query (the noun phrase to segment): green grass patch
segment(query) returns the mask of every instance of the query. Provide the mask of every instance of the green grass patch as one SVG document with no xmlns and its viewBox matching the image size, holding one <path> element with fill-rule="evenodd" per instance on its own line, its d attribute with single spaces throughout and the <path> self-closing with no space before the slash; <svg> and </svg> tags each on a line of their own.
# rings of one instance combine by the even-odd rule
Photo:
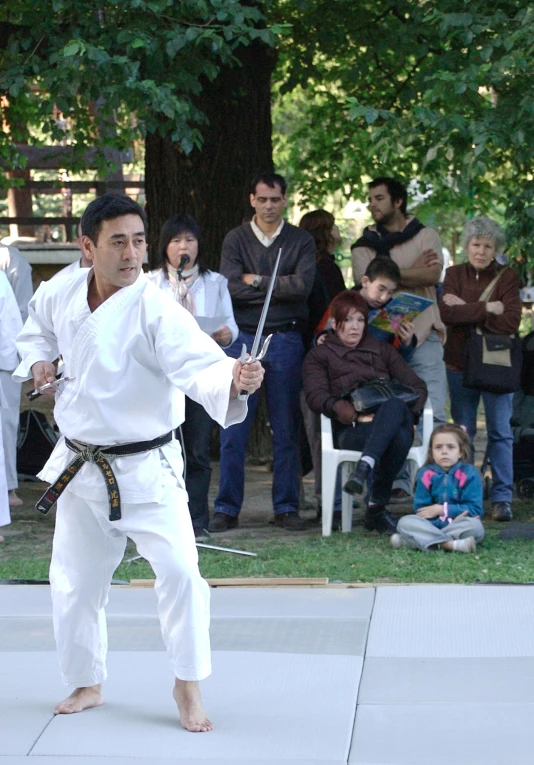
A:
<svg viewBox="0 0 534 765">
<path fill-rule="evenodd" d="M 503 541 L 499 537 L 501 526 L 488 528 L 484 544 L 479 545 L 476 556 L 438 551 L 423 553 L 405 549 L 395 551 L 391 549 L 388 538 L 367 533 L 359 529 L 351 534 L 335 534 L 328 538 L 314 536 L 285 538 L 273 540 L 255 538 L 253 534 L 242 536 L 231 542 L 232 547 L 258 552 L 258 558 L 248 558 L 221 552 L 200 550 L 200 566 L 203 576 L 210 578 L 241 577 L 328 577 L 331 582 L 454 583 L 499 582 L 525 583 L 534 582 L 534 543 L 526 540 Z M 32 558 L 16 557 L 0 562 L 0 579 L 24 579 L 39 580 L 48 578 L 49 557 Z M 129 563 L 123 562 L 115 573 L 115 579 L 122 580 L 154 578 L 153 571 L 147 562 L 142 560 Z M 135 554 L 134 548 L 129 546 L 125 559 Z"/>
</svg>

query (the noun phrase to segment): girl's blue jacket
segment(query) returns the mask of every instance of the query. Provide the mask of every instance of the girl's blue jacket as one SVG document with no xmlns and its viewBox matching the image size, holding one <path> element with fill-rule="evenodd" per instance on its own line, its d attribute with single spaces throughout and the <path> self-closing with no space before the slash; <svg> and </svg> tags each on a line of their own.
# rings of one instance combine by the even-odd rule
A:
<svg viewBox="0 0 534 765">
<path fill-rule="evenodd" d="M 466 511 L 470 517 L 482 517 L 484 513 L 483 508 L 483 485 L 479 471 L 471 464 L 463 462 L 458 462 L 447 472 L 435 464 L 429 464 L 420 469 L 417 475 L 416 488 L 414 496 L 414 512 L 428 505 L 448 503 L 448 516 L 446 520 L 442 520 L 438 517 L 430 520 L 437 528 L 444 528 L 456 517 Z"/>
</svg>

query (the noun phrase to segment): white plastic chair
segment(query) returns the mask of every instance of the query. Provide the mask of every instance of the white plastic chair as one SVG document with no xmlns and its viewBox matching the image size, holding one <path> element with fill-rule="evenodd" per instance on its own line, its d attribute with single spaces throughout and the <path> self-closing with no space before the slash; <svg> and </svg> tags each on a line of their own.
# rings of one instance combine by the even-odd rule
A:
<svg viewBox="0 0 534 765">
<path fill-rule="evenodd" d="M 343 486 L 349 477 L 353 464 L 358 462 L 361 457 L 362 453 L 358 451 L 335 449 L 333 445 L 332 426 L 331 420 L 324 415 L 321 415 L 322 476 L 322 536 L 329 536 L 332 530 L 332 526 L 336 479 L 338 466 L 342 464 L 342 472 L 341 481 Z M 421 446 L 412 446 L 406 459 L 413 461 L 418 469 L 423 466 L 427 456 L 430 439 L 433 428 L 433 410 L 429 399 L 427 399 L 422 417 L 423 423 L 422 442 Z M 350 532 L 352 527 L 352 517 L 353 499 L 352 495 L 342 491 L 342 532 Z"/>
</svg>

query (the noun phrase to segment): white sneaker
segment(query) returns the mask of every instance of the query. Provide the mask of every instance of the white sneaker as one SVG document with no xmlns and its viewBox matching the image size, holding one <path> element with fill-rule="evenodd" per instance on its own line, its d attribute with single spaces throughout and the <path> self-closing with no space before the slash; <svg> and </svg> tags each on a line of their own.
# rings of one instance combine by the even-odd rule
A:
<svg viewBox="0 0 534 765">
<path fill-rule="evenodd" d="M 390 543 L 393 549 L 399 549 L 406 546 L 406 542 L 405 541 L 399 533 L 394 533 L 390 538 Z"/>
<path fill-rule="evenodd" d="M 476 553 L 476 542 L 474 537 L 471 536 L 466 538 L 453 541 L 453 551 L 465 553 Z"/>
</svg>

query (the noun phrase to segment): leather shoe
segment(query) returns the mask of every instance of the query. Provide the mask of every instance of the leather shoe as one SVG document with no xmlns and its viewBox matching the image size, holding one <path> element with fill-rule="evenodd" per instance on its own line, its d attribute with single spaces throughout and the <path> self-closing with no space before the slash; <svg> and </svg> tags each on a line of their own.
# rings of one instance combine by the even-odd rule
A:
<svg viewBox="0 0 534 765">
<path fill-rule="evenodd" d="M 501 501 L 492 503 L 492 519 L 495 521 L 508 522 L 513 519 L 511 507 L 511 503 L 504 501 Z"/>
<path fill-rule="evenodd" d="M 380 505 L 368 507 L 364 517 L 364 527 L 370 531 L 376 531 L 381 534 L 386 534 L 393 535 L 396 531 L 397 524 L 396 522 L 387 510 L 385 506 Z"/>
<path fill-rule="evenodd" d="M 307 528 L 306 522 L 302 519 L 300 517 L 297 512 L 285 512 L 287 513 L 275 514 L 274 519 L 274 525 L 289 531 L 301 531 Z"/>
<path fill-rule="evenodd" d="M 352 495 L 362 493 L 365 486 L 366 480 L 371 470 L 369 463 L 360 460 L 343 487 L 343 491 Z"/>
<path fill-rule="evenodd" d="M 238 524 L 238 517 L 219 512 L 215 512 L 207 530 L 211 533 L 218 533 L 237 528 Z"/>
</svg>

